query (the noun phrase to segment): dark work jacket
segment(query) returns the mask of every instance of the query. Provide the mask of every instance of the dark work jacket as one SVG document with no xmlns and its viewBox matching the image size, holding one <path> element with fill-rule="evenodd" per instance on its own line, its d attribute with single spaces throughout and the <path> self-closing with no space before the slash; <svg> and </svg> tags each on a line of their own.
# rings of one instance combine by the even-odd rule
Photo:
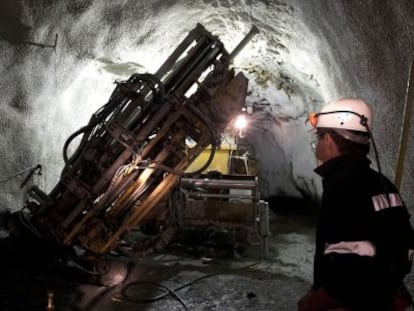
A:
<svg viewBox="0 0 414 311">
<path fill-rule="evenodd" d="M 314 288 L 324 287 L 333 296 L 353 310 L 389 310 L 389 305 L 393 289 L 400 285 L 404 277 L 411 267 L 408 258 L 408 249 L 414 247 L 414 233 L 409 221 L 409 214 L 400 197 L 396 188 L 389 180 L 370 168 L 370 162 L 364 155 L 356 154 L 345 154 L 330 160 L 315 169 L 316 173 L 322 177 L 323 191 L 320 213 L 316 233 L 316 246 L 314 262 Z M 354 254 L 324 254 L 327 243 L 332 244 L 352 241 L 370 241 L 375 247 L 376 251 L 375 256 L 362 256 Z M 390 200 L 386 200 L 385 193 L 389 194 Z"/>
</svg>

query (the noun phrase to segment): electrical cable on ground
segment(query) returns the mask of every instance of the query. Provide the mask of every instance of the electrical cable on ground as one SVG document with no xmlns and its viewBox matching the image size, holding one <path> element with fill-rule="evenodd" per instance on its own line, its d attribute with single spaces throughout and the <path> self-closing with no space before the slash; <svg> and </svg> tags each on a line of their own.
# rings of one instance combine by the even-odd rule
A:
<svg viewBox="0 0 414 311">
<path fill-rule="evenodd" d="M 207 278 L 220 275 L 218 274 L 206 274 L 190 282 L 176 288 L 172 290 L 165 286 L 159 283 L 151 281 L 135 281 L 125 285 L 121 290 L 121 295 L 125 300 L 136 303 L 145 303 L 154 302 L 159 300 L 169 295 L 170 295 L 181 303 L 186 311 L 188 310 L 187 305 L 186 307 L 184 300 L 176 293 L 180 290 L 192 285 L 197 282 Z M 137 285 L 141 285 L 144 284 L 150 284 L 165 290 L 163 294 L 150 298 L 134 298 L 128 295 L 127 290 L 132 286 Z M 239 270 L 248 269 L 258 264 L 257 262 L 240 268 Z"/>
<path fill-rule="evenodd" d="M 161 284 L 155 282 L 149 281 L 135 281 L 124 286 L 121 291 L 121 294 L 124 299 L 133 302 L 137 302 L 141 303 L 150 302 L 154 302 L 163 298 L 170 295 L 181 303 L 185 310 L 188 310 L 187 305 L 186 307 L 184 300 L 176 292 L 191 285 L 201 280 L 210 277 L 218 275 L 216 274 L 207 274 L 196 279 L 177 288 L 172 290 L 165 286 Z M 136 285 L 140 284 L 150 284 L 161 288 L 165 290 L 166 292 L 150 299 L 146 298 L 145 299 L 133 298 L 129 296 L 127 292 L 130 287 Z"/>
</svg>

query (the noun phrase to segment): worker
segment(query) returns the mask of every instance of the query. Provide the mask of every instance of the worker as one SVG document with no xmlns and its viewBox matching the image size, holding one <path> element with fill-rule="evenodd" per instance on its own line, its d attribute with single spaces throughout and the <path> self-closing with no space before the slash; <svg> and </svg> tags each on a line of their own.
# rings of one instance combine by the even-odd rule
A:
<svg viewBox="0 0 414 311">
<path fill-rule="evenodd" d="M 314 260 L 314 278 L 312 287 L 298 302 L 298 311 L 357 311 L 361 310 L 390 311 L 405 311 L 411 304 L 412 299 L 404 285 L 404 278 L 411 268 L 410 249 L 414 249 L 414 232 L 409 221 L 409 214 L 394 184 L 382 174 L 371 130 L 372 120 L 371 108 L 361 99 L 339 99 L 323 107 L 320 113 L 310 114 L 310 120 L 316 131 L 315 154 L 319 165 L 314 171 L 322 177 L 323 193 L 316 231 L 316 240 Z M 376 155 L 378 171 L 371 168 L 368 157 L 371 143 Z"/>
</svg>

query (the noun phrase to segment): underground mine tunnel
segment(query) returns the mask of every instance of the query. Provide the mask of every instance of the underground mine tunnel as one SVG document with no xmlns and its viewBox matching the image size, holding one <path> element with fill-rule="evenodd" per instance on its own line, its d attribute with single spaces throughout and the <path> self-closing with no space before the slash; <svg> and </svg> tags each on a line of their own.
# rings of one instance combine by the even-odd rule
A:
<svg viewBox="0 0 414 311">
<path fill-rule="evenodd" d="M 2 217 L 0 305 L 5 310 L 94 310 L 296 310 L 296 302 L 311 286 L 315 225 L 321 191 L 321 179 L 314 171 L 317 164 L 311 147 L 312 137 L 307 115 L 337 98 L 362 98 L 374 111 L 373 131 L 382 172 L 397 185 L 410 212 L 414 209 L 414 181 L 412 108 L 414 97 L 412 78 L 414 33 L 414 2 L 407 0 L 362 1 L 354 0 L 257 0 L 167 0 L 142 1 L 66 0 L 52 1 L 4 0 L 0 2 L 1 134 L 1 205 Z M 237 110 L 249 118 L 246 129 L 235 129 L 232 117 Z M 414 279 L 411 273 L 407 278 L 408 289 L 414 295 Z M 371 151 L 372 167 L 379 168 L 375 156 Z"/>
</svg>

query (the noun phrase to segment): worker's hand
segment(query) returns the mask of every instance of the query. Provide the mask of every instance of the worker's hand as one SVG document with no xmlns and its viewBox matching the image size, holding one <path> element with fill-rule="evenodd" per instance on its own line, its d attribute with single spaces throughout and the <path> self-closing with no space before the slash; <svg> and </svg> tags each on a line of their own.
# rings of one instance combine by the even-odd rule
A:
<svg viewBox="0 0 414 311">
<path fill-rule="evenodd" d="M 312 302 L 315 291 L 312 287 L 297 303 L 297 311 L 310 311 L 315 309 L 312 309 Z"/>
<path fill-rule="evenodd" d="M 409 307 L 412 306 L 412 298 L 409 292 L 404 284 L 402 284 L 395 292 L 393 302 L 392 311 L 401 311 L 408 310 Z"/>
<path fill-rule="evenodd" d="M 340 305 L 340 304 L 327 293 L 324 288 L 320 288 L 316 290 L 312 288 L 297 302 L 297 311 L 323 311 L 342 307 Z"/>
</svg>

